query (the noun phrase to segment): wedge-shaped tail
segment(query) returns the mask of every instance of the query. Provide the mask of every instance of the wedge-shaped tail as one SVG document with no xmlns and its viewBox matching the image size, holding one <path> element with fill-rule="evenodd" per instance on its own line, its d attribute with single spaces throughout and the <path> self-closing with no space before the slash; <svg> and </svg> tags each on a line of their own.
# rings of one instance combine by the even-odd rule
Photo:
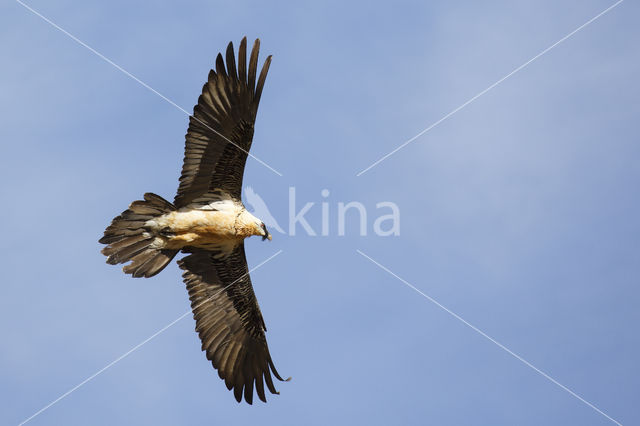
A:
<svg viewBox="0 0 640 426">
<path fill-rule="evenodd" d="M 143 200 L 134 201 L 129 208 L 113 219 L 111 224 L 106 228 L 104 235 L 98 242 L 108 245 L 101 251 L 107 258 L 107 263 L 114 265 L 131 261 L 131 263 L 123 267 L 123 271 L 135 277 L 151 277 L 162 271 L 178 252 L 178 250 L 162 249 L 163 240 L 146 226 L 147 222 L 166 213 L 176 210 L 175 206 L 161 197 L 151 193 L 146 193 Z"/>
</svg>

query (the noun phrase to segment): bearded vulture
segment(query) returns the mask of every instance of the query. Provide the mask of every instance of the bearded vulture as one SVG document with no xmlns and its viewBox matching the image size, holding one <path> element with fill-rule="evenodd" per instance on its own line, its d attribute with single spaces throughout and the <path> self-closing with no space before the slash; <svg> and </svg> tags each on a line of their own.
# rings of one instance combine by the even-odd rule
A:
<svg viewBox="0 0 640 426">
<path fill-rule="evenodd" d="M 271 374 L 282 382 L 270 355 L 265 336 L 266 327 L 251 284 L 244 248 L 244 239 L 254 234 L 270 241 L 271 236 L 263 222 L 248 212 L 240 199 L 244 168 L 252 141 L 257 110 L 272 56 L 267 57 L 258 77 L 259 38 L 255 41 L 247 67 L 247 37 L 240 42 L 237 64 L 234 55 L 233 43 L 229 43 L 226 52 L 226 67 L 222 54 L 218 54 L 214 70 L 210 71 L 192 115 L 189 119 L 183 167 L 178 190 L 173 203 L 151 193 L 146 193 L 143 200 L 134 201 L 129 208 L 113 219 L 98 242 L 108 245 L 102 250 L 108 264 L 130 263 L 122 269 L 133 277 L 151 277 L 159 273 L 180 252 L 189 254 L 177 262 L 182 270 L 203 350 L 239 403 L 243 396 L 247 403 L 252 404 L 254 387 L 259 398 L 266 403 L 265 384 L 272 394 L 277 394 Z"/>
</svg>

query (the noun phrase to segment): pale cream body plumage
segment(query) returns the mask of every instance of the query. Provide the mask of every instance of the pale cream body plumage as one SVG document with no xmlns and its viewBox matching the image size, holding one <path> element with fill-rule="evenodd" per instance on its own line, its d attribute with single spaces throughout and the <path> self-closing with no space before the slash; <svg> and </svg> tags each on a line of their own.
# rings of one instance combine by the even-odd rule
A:
<svg viewBox="0 0 640 426">
<path fill-rule="evenodd" d="M 252 236 L 265 236 L 270 240 L 272 236 L 266 235 L 262 227 L 262 221 L 251 214 L 242 205 L 231 200 L 224 201 L 210 204 L 204 207 L 199 206 L 189 206 L 180 210 L 167 213 L 146 222 L 145 226 L 157 235 L 155 244 L 157 248 L 181 249 L 187 246 L 209 249 L 213 247 L 220 248 L 224 252 L 229 251 L 238 244 L 239 240 Z"/>
</svg>

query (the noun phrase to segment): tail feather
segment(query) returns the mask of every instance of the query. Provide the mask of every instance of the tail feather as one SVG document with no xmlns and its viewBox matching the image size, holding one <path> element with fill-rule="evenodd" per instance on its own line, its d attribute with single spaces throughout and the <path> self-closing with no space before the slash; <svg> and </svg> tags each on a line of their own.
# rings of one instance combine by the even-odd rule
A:
<svg viewBox="0 0 640 426">
<path fill-rule="evenodd" d="M 103 254 L 110 257 L 110 256 L 118 253 L 118 251 L 130 246 L 140 241 L 148 239 L 148 237 L 143 234 L 138 234 L 126 238 L 122 238 L 116 239 L 101 251 Z"/>
<path fill-rule="evenodd" d="M 116 217 L 106 229 L 103 236 L 98 242 L 108 245 L 101 251 L 107 258 L 107 263 L 112 264 L 126 263 L 131 260 L 131 263 L 123 267 L 123 271 L 135 277 L 151 277 L 160 272 L 177 254 L 178 250 L 163 249 L 159 243 L 158 237 L 145 225 L 152 219 L 177 209 L 173 204 L 152 193 L 146 193 L 143 200 L 134 201 L 129 208 Z"/>
<path fill-rule="evenodd" d="M 168 250 L 145 250 L 134 256 L 131 263 L 122 268 L 124 272 L 130 274 L 134 277 L 150 277 L 155 275 L 161 271 L 174 257 L 178 251 L 176 250 Z"/>
<path fill-rule="evenodd" d="M 147 238 L 142 240 L 123 247 L 116 251 L 107 258 L 107 263 L 115 265 L 115 264 L 124 263 L 130 260 L 137 255 L 142 252 L 147 250 L 152 243 L 154 242 L 154 238 Z M 125 240 L 127 243 L 130 239 Z M 132 239 L 137 237 L 131 237 Z"/>
<path fill-rule="evenodd" d="M 105 244 L 110 244 L 121 241 L 125 238 L 134 236 L 141 235 L 137 229 L 129 229 L 124 228 L 117 230 L 116 234 L 113 230 L 107 229 L 104 236 L 99 240 L 100 243 Z M 119 217 L 113 219 L 115 222 Z M 108 231 L 110 233 L 107 235 Z"/>
</svg>

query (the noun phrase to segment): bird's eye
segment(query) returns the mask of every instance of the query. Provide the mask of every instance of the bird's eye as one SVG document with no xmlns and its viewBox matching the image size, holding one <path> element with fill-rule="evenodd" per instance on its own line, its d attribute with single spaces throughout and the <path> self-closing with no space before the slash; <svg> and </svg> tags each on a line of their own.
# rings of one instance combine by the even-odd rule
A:
<svg viewBox="0 0 640 426">
<path fill-rule="evenodd" d="M 261 223 L 261 225 L 262 229 L 266 231 L 266 227 L 264 223 Z"/>
</svg>

